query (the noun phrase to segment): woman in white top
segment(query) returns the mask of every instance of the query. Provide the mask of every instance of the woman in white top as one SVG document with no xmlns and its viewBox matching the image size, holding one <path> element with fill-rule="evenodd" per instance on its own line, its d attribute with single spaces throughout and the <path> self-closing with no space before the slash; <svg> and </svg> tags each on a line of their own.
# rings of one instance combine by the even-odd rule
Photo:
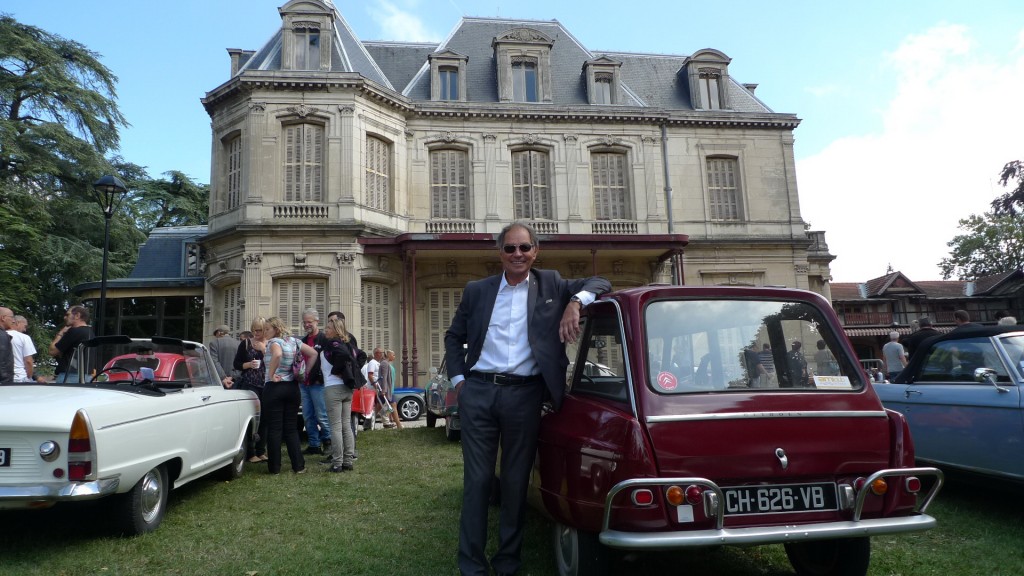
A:
<svg viewBox="0 0 1024 576">
<path fill-rule="evenodd" d="M 298 352 L 305 356 L 306 366 L 312 366 L 316 358 L 316 351 L 292 336 L 280 318 L 272 317 L 267 320 L 264 326 L 268 352 L 270 357 L 266 364 L 266 373 L 270 375 L 265 387 L 262 398 L 262 418 L 267 418 L 267 439 L 268 471 L 272 474 L 279 474 L 282 466 L 281 449 L 282 437 L 286 445 L 293 472 L 297 474 L 305 473 L 305 462 L 302 453 L 296 419 L 296 415 L 300 408 L 300 383 L 296 381 L 292 372 L 292 365 Z"/>
</svg>

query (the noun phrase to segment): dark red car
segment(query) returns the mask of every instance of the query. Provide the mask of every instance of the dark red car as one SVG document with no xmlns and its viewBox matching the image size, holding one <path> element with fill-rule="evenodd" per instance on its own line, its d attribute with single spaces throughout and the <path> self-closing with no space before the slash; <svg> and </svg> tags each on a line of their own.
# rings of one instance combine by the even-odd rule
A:
<svg viewBox="0 0 1024 576">
<path fill-rule="evenodd" d="M 530 501 L 556 522 L 555 550 L 560 575 L 607 574 L 609 551 L 659 550 L 726 545 L 783 544 L 798 575 L 865 575 L 870 561 L 870 536 L 928 530 L 937 522 L 924 512 L 943 482 L 938 469 L 914 467 L 914 448 L 904 416 L 885 409 L 866 379 L 828 301 L 815 293 L 790 289 L 658 286 L 629 289 L 607 295 L 586 308 L 583 337 L 569 355 L 573 363 L 562 408 L 543 417 Z"/>
</svg>

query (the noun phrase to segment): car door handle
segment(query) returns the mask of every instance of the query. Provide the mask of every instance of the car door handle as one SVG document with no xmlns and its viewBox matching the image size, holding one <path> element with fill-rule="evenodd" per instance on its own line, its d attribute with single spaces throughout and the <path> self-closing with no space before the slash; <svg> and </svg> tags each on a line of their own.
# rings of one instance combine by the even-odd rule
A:
<svg viewBox="0 0 1024 576">
<path fill-rule="evenodd" d="M 209 395 L 205 395 L 207 396 L 201 396 L 201 400 L 204 402 L 208 401 L 213 396 Z"/>
<path fill-rule="evenodd" d="M 909 389 L 904 391 L 905 398 L 909 399 L 911 396 L 911 394 L 920 395 L 923 393 L 917 390 L 911 390 Z"/>
</svg>

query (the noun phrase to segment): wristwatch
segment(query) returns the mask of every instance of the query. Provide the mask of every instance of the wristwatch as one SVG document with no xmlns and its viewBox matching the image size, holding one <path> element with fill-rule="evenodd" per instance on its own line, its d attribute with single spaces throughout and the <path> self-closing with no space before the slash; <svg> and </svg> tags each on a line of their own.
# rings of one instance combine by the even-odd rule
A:
<svg viewBox="0 0 1024 576">
<path fill-rule="evenodd" d="M 582 301 L 578 296 L 574 295 L 570 298 L 570 302 L 575 302 L 579 304 L 581 310 L 584 306 L 584 305 Z"/>
</svg>

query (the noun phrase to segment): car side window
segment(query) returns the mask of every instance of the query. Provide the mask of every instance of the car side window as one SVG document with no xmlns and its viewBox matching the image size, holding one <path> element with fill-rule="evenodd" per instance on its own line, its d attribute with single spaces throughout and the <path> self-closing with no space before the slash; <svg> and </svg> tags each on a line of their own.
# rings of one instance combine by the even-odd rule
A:
<svg viewBox="0 0 1024 576">
<path fill-rule="evenodd" d="M 967 339 L 938 342 L 928 351 L 919 376 L 915 381 L 922 382 L 956 382 L 975 383 L 974 370 L 984 367 L 994 369 L 999 380 L 1008 382 L 1009 376 L 993 344 L 986 338 Z"/>
<path fill-rule="evenodd" d="M 582 319 L 583 337 L 578 343 L 578 350 L 575 356 L 576 360 L 571 366 L 570 389 L 573 393 L 589 395 L 624 402 L 628 400 L 628 394 L 624 353 L 621 337 L 621 330 L 617 315 L 613 314 L 595 314 L 593 308 L 590 314 Z"/>
</svg>

